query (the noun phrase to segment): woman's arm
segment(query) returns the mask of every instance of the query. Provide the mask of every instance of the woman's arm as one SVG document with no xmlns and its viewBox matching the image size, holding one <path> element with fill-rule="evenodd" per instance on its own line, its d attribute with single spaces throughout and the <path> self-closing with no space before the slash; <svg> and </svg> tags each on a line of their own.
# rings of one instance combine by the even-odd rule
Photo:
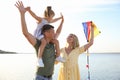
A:
<svg viewBox="0 0 120 80">
<path fill-rule="evenodd" d="M 84 46 L 85 51 L 91 46 L 93 45 L 94 39 L 94 29 L 91 25 L 91 38 L 89 42 L 85 45 Z"/>
</svg>

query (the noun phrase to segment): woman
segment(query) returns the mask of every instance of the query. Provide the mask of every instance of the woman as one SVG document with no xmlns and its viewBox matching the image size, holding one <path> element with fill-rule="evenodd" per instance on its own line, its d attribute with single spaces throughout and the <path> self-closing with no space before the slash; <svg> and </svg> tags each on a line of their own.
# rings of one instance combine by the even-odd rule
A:
<svg viewBox="0 0 120 80">
<path fill-rule="evenodd" d="M 78 39 L 76 35 L 72 34 L 71 34 L 67 37 L 67 41 L 68 45 L 65 47 L 61 49 L 61 53 L 62 55 L 66 60 L 66 62 L 61 64 L 60 71 L 59 70 L 58 80 L 80 80 L 80 76 L 78 62 L 79 55 L 84 52 L 93 44 L 94 36 L 94 30 L 92 26 L 91 28 L 91 38 L 89 42 L 90 43 L 88 43 L 85 45 L 81 47 L 80 47 Z"/>
</svg>

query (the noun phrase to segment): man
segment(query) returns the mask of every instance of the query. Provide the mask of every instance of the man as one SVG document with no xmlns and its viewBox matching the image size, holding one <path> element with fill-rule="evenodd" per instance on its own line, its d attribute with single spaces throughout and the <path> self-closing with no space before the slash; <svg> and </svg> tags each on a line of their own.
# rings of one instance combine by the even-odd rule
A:
<svg viewBox="0 0 120 80">
<path fill-rule="evenodd" d="M 63 22 L 64 22 L 64 21 L 63 17 L 61 23 L 59 26 L 55 34 L 54 29 L 54 27 L 50 25 L 44 25 L 43 29 L 42 27 L 42 32 L 45 38 L 45 39 L 47 42 L 48 43 L 45 48 L 43 52 L 43 60 L 45 67 L 38 67 L 37 70 L 36 75 L 36 79 L 34 80 L 52 80 L 52 76 L 54 68 L 55 54 L 55 47 L 59 46 L 58 41 L 55 40 L 55 42 L 53 39 L 58 37 L 61 31 Z M 36 50 L 37 55 L 38 53 L 38 52 L 41 42 L 35 38 L 32 34 L 29 33 L 27 27 L 25 19 L 25 13 L 26 11 L 22 2 L 21 1 L 17 1 L 19 2 L 16 2 L 15 6 L 17 7 L 20 13 L 21 19 L 21 21 L 22 31 L 24 35 L 30 43 Z M 50 43 L 51 40 L 53 40 L 53 43 Z M 54 44 L 56 45 L 54 48 Z"/>
</svg>

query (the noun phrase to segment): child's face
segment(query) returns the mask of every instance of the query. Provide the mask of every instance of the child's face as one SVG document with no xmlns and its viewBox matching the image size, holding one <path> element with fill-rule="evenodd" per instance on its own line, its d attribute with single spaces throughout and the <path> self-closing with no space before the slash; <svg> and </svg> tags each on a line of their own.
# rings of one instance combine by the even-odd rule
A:
<svg viewBox="0 0 120 80">
<path fill-rule="evenodd" d="M 51 20 L 54 16 L 52 13 L 50 16 Z"/>
</svg>

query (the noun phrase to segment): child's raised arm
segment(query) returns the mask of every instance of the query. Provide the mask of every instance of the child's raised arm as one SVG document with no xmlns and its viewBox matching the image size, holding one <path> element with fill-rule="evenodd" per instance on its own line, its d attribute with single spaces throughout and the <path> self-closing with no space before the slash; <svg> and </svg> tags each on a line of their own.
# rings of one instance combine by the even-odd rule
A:
<svg viewBox="0 0 120 80">
<path fill-rule="evenodd" d="M 25 9 L 30 13 L 33 18 L 35 18 L 39 23 L 42 19 L 42 18 L 38 16 L 32 11 L 30 7 L 26 7 Z"/>
<path fill-rule="evenodd" d="M 61 17 L 55 18 L 54 19 L 49 22 L 52 23 L 53 23 L 61 19 L 62 19 L 62 15 L 61 13 Z"/>
</svg>

